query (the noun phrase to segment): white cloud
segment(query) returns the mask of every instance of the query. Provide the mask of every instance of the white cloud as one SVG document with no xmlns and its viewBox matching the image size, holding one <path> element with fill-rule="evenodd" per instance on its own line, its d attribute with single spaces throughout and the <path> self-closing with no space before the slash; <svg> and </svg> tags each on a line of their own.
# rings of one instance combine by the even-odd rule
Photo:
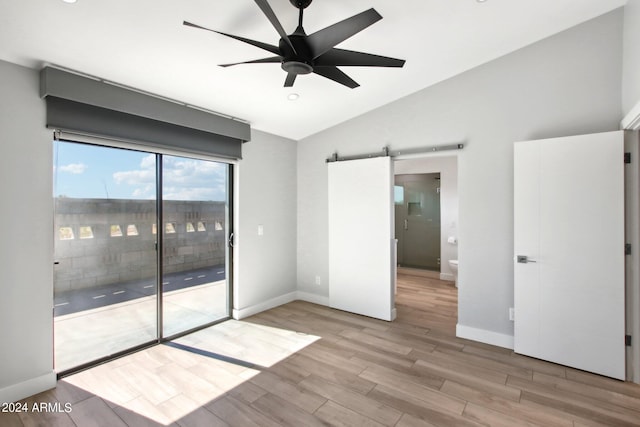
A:
<svg viewBox="0 0 640 427">
<path fill-rule="evenodd" d="M 72 174 L 81 174 L 85 172 L 87 170 L 88 166 L 82 163 L 72 163 L 67 165 L 61 166 L 59 168 L 60 172 L 64 172 Z"/>
<path fill-rule="evenodd" d="M 144 169 L 151 169 L 149 168 L 155 169 L 156 160 L 156 156 L 153 154 L 149 154 L 143 158 L 141 162 L 140 167 Z"/>
<path fill-rule="evenodd" d="M 134 185 L 145 184 L 155 182 L 155 170 L 136 170 L 132 171 L 115 172 L 113 175 L 114 181 L 118 184 L 123 184 Z"/>
<path fill-rule="evenodd" d="M 165 200 L 226 200 L 226 165 L 214 162 L 165 156 L 163 164 L 163 195 Z M 113 177 L 116 184 L 125 184 L 133 187 L 130 196 L 140 199 L 155 198 L 155 155 L 149 155 L 142 159 L 138 170 L 115 172 Z"/>
<path fill-rule="evenodd" d="M 115 172 L 113 175 L 114 182 L 118 185 L 126 185 L 132 187 L 131 192 L 131 197 L 138 199 L 151 199 L 155 198 L 155 178 L 156 174 L 155 169 L 155 155 L 150 154 L 142 159 L 140 163 L 140 169 L 129 171 L 123 171 Z"/>
</svg>

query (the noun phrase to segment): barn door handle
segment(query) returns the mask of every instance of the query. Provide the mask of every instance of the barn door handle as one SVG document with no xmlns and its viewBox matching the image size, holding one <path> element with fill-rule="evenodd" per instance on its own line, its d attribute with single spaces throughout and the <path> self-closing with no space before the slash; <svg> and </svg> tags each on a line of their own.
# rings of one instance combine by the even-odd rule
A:
<svg viewBox="0 0 640 427">
<path fill-rule="evenodd" d="M 528 256 L 524 255 L 517 255 L 516 258 L 517 262 L 526 264 L 527 263 L 536 263 L 536 261 L 534 260 L 529 259 Z"/>
</svg>

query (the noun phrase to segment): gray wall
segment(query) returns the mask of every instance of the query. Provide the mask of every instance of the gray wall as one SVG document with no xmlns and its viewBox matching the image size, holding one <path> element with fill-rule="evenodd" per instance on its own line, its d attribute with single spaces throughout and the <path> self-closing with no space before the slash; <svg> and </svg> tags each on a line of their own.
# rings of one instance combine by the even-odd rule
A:
<svg viewBox="0 0 640 427">
<path fill-rule="evenodd" d="M 508 308 L 513 305 L 513 141 L 616 130 L 621 116 L 622 10 L 617 10 L 539 42 L 376 110 L 300 141 L 298 151 L 298 285 L 300 290 L 326 297 L 328 293 L 327 214 L 327 172 L 325 158 L 336 150 L 342 155 L 376 152 L 388 144 L 392 150 L 464 141 L 466 145 L 458 157 L 459 179 L 459 324 L 479 338 L 507 344 L 513 333 L 513 324 L 507 319 Z M 322 285 L 314 285 L 315 274 L 322 277 Z"/>
<path fill-rule="evenodd" d="M 640 0 L 628 0 L 627 4 L 624 9 L 625 13 L 624 20 L 624 50 L 622 92 L 622 103 L 623 113 L 626 114 L 638 103 L 640 103 Z"/>
<path fill-rule="evenodd" d="M 239 225 L 236 236 L 241 264 L 239 273 L 239 290 L 235 296 L 237 315 L 245 316 L 249 308 L 258 305 L 265 307 L 276 304 L 279 297 L 296 291 L 296 141 L 254 130 L 251 141 L 243 146 L 243 159 L 239 166 L 240 175 L 239 179 L 240 193 L 238 217 Z M 263 234 L 258 234 L 258 226 L 262 226 Z"/>
<path fill-rule="evenodd" d="M 53 281 L 52 277 L 53 259 L 52 154 L 51 133 L 44 128 L 45 112 L 44 104 L 38 97 L 38 72 L 0 61 L 0 91 L 2 98 L 0 105 L 0 200 L 3 200 L 0 216 L 3 232 L 0 241 L 0 341 L 0 402 L 6 401 L 13 393 L 49 385 L 56 379 L 52 372 L 53 345 L 52 332 L 53 325 L 52 310 Z"/>
</svg>

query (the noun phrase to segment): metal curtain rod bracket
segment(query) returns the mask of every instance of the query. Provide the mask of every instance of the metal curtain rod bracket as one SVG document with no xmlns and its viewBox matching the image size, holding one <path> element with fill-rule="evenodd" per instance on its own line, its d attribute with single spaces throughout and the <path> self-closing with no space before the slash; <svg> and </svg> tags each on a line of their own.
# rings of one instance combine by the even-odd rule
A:
<svg viewBox="0 0 640 427">
<path fill-rule="evenodd" d="M 327 163 L 342 161 L 355 160 L 380 157 L 396 157 L 403 155 L 426 153 L 454 150 L 460 150 L 464 148 L 464 143 L 456 143 L 458 144 L 453 144 L 415 148 L 391 151 L 388 146 L 383 147 L 382 152 L 366 154 L 339 157 L 337 152 L 334 152 L 330 157 L 326 159 Z"/>
</svg>

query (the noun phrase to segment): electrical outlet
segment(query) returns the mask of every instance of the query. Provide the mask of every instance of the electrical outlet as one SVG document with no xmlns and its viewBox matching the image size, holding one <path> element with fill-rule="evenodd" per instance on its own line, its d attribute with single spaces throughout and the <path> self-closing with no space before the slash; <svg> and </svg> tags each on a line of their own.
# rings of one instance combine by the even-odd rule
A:
<svg viewBox="0 0 640 427">
<path fill-rule="evenodd" d="M 321 277 L 318 275 L 316 275 L 315 278 L 315 284 L 317 285 L 321 285 Z"/>
<path fill-rule="evenodd" d="M 512 308 L 509 308 L 508 315 L 509 315 L 509 319 L 510 321 L 514 321 L 515 319 L 515 310 L 512 306 Z"/>
</svg>

